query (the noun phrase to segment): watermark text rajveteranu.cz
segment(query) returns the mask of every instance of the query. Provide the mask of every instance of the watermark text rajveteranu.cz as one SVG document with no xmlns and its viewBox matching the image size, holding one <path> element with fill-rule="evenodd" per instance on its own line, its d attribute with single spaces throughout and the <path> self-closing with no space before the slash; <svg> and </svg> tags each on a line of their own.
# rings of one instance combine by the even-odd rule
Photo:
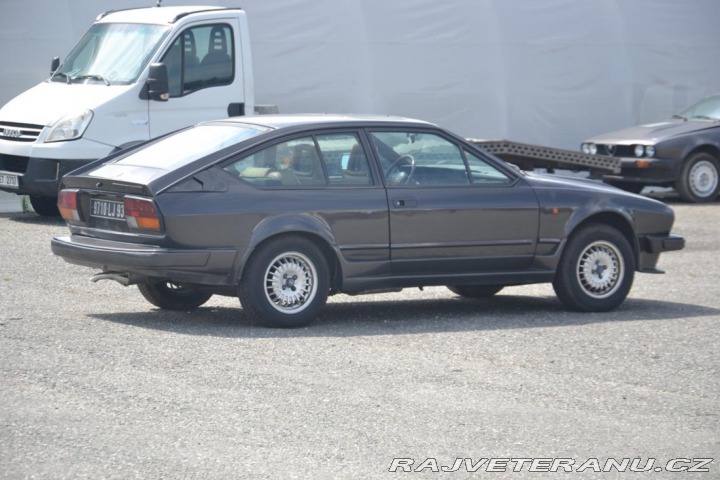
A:
<svg viewBox="0 0 720 480">
<path fill-rule="evenodd" d="M 411 458 L 394 458 L 389 468 L 390 472 L 517 472 L 525 471 L 532 472 L 658 472 L 666 471 L 673 472 L 703 473 L 711 471 L 709 465 L 713 462 L 714 458 L 679 458 L 671 459 L 665 462 L 659 462 L 654 458 L 609 458 L 602 460 L 593 457 L 580 462 L 572 458 L 458 458 L 452 459 L 448 462 L 439 461 L 434 458 L 427 458 L 417 462 Z"/>
</svg>

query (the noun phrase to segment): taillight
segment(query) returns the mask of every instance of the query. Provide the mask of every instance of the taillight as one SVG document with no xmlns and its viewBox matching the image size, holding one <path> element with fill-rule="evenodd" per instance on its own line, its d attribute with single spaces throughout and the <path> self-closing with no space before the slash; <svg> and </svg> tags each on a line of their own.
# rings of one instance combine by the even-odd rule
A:
<svg viewBox="0 0 720 480">
<path fill-rule="evenodd" d="M 151 200 L 132 197 L 124 197 L 124 212 L 128 225 L 132 228 L 138 229 L 160 231 L 160 220 Z"/>
<path fill-rule="evenodd" d="M 73 221 L 80 221 L 80 218 L 77 205 L 78 205 L 77 197 L 78 195 L 78 190 L 62 190 L 59 192 L 57 205 L 60 213 L 63 219 Z"/>
</svg>

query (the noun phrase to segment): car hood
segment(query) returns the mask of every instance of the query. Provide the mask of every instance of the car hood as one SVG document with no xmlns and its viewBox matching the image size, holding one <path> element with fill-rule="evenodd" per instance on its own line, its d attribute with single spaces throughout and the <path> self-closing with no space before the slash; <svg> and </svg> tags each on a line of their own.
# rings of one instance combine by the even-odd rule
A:
<svg viewBox="0 0 720 480">
<path fill-rule="evenodd" d="M 655 143 L 661 140 L 672 137 L 709 129 L 720 128 L 720 123 L 703 120 L 690 120 L 686 121 L 678 119 L 664 122 L 634 126 L 621 130 L 597 136 L 586 141 L 599 144 L 611 144 L 628 145 L 640 142 L 650 142 Z"/>
<path fill-rule="evenodd" d="M 598 180 L 592 180 L 580 177 L 575 178 L 560 176 L 553 174 L 547 174 L 527 172 L 525 178 L 531 186 L 536 188 L 569 189 L 574 189 L 594 191 L 621 196 L 631 195 L 636 197 L 636 195 L 626 192 Z"/>
<path fill-rule="evenodd" d="M 60 82 L 43 82 L 10 100 L 0 111 L 0 121 L 9 121 L 28 124 L 48 126 L 53 124 L 63 116 L 86 109 L 94 109 L 110 100 L 118 97 L 120 90 L 125 91 L 129 86 L 108 86 L 101 84 L 68 84 Z"/>
</svg>

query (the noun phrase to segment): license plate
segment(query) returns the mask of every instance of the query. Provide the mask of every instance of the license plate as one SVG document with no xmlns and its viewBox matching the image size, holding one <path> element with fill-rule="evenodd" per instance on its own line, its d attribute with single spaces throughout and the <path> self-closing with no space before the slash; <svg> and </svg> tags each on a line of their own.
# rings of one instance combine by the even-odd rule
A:
<svg viewBox="0 0 720 480">
<path fill-rule="evenodd" d="M 19 186 L 19 175 L 8 174 L 2 173 L 4 174 L 0 174 L 0 186 L 17 189 Z"/>
<path fill-rule="evenodd" d="M 90 215 L 96 217 L 118 220 L 125 220 L 124 203 L 115 201 L 92 199 L 91 204 Z"/>
</svg>

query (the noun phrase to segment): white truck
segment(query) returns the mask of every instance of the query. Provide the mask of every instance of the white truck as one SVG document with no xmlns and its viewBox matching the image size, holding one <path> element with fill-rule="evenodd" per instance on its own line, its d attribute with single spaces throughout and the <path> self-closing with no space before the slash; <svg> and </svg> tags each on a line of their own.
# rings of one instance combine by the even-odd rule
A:
<svg viewBox="0 0 720 480">
<path fill-rule="evenodd" d="M 41 215 L 57 214 L 56 200 L 59 181 L 63 175 L 84 164 L 125 148 L 200 121 L 255 113 L 253 76 L 247 18 L 243 10 L 235 7 L 147 7 L 102 13 L 61 64 L 57 58 L 53 60 L 50 78 L 13 99 L 0 110 L 0 190 L 28 196 L 35 211 Z"/>
</svg>

